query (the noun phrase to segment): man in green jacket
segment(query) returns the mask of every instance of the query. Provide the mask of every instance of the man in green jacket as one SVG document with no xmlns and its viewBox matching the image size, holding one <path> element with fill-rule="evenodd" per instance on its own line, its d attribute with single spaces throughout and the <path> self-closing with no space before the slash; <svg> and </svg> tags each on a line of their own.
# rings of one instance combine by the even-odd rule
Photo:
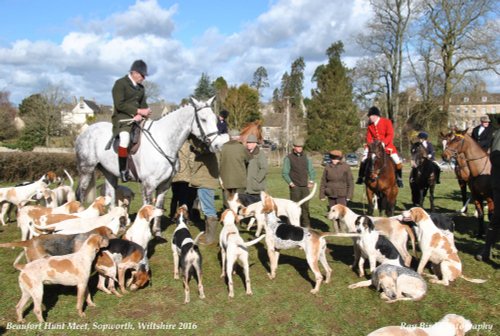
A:
<svg viewBox="0 0 500 336">
<path fill-rule="evenodd" d="M 282 176 L 288 185 L 289 187 L 291 200 L 297 202 L 309 195 L 310 191 L 309 189 L 313 186 L 316 175 L 315 171 L 313 168 L 311 159 L 303 152 L 304 140 L 302 139 L 294 139 L 293 144 L 293 152 L 284 158 L 282 172 Z M 301 226 L 310 227 L 309 206 L 309 202 L 306 202 L 301 205 L 302 210 L 301 217 Z"/>
<path fill-rule="evenodd" d="M 128 149 L 130 142 L 130 133 L 133 122 L 140 122 L 143 118 L 147 118 L 151 112 L 146 101 L 146 96 L 144 87 L 142 84 L 148 74 L 146 63 L 142 60 L 135 60 L 131 66 L 129 73 L 115 82 L 112 91 L 114 108 L 112 117 L 113 129 L 113 136 L 119 136 L 119 143 L 118 154 L 120 175 L 122 182 L 127 182 L 128 178 L 127 163 Z"/>
<path fill-rule="evenodd" d="M 227 142 L 222 146 L 220 154 L 220 177 L 222 181 L 222 186 L 224 190 L 224 204 L 230 192 L 231 193 L 237 192 L 240 193 L 244 193 L 246 188 L 247 176 L 247 166 L 249 159 L 249 154 L 245 147 L 242 143 L 239 142 L 239 132 L 235 129 L 230 131 L 231 140 Z"/>
<path fill-rule="evenodd" d="M 250 155 L 250 159 L 248 163 L 247 172 L 247 178 L 246 189 L 245 193 L 251 195 L 255 198 L 255 202 L 260 200 L 260 192 L 266 190 L 266 177 L 268 170 L 268 161 L 266 155 L 263 150 L 259 147 L 257 142 L 257 138 L 254 134 L 250 134 L 247 139 L 246 146 L 248 151 Z"/>
</svg>

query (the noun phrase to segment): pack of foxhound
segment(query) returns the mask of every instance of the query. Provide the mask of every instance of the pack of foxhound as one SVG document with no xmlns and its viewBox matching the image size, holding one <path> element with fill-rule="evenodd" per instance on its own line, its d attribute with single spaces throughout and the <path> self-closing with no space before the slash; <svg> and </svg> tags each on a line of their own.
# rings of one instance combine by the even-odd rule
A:
<svg viewBox="0 0 500 336">
<path fill-rule="evenodd" d="M 454 242 L 453 227 L 444 227 L 422 208 L 414 207 L 395 217 L 376 217 L 357 214 L 345 205 L 333 205 L 326 216 L 332 222 L 332 232 L 324 232 L 300 226 L 301 204 L 311 199 L 316 191 L 316 184 L 310 194 L 300 202 L 276 198 L 263 191 L 259 202 L 248 204 L 244 195 L 232 194 L 227 198 L 227 208 L 221 213 L 219 243 L 221 255 L 221 276 L 227 283 L 229 299 L 235 296 L 233 274 L 237 263 L 243 268 L 246 295 L 252 295 L 249 248 L 266 248 L 269 261 L 268 277 L 276 283 L 285 281 L 277 276 L 280 252 L 297 247 L 303 251 L 305 262 L 314 275 L 315 285 L 310 291 L 313 295 L 319 293 L 321 285 L 332 281 L 332 271 L 327 259 L 327 240 L 347 237 L 352 239 L 354 259 L 351 269 L 365 279 L 365 265 L 368 260 L 370 279 L 351 284 L 347 288 L 374 287 L 384 302 L 424 300 L 427 293 L 428 283 L 447 286 L 459 278 L 477 284 L 484 284 L 485 280 L 469 278 L 463 274 L 463 266 Z M 39 321 L 44 321 L 42 300 L 45 283 L 77 287 L 77 312 L 84 317 L 84 299 L 88 307 L 94 304 L 88 288 L 89 279 L 95 271 L 99 279 L 96 289 L 120 297 L 131 291 L 139 290 L 151 283 L 148 248 L 154 237 L 151 231 L 151 224 L 155 218 L 163 215 L 163 210 L 150 205 L 142 205 L 132 222 L 129 217 L 129 207 L 135 193 L 121 185 L 114 205 L 104 191 L 87 207 L 76 200 L 71 175 L 65 171 L 70 185 L 51 171 L 34 182 L 0 189 L 1 223 L 7 225 L 5 219 L 13 206 L 17 208 L 17 224 L 21 233 L 20 241 L 0 243 L 0 247 L 23 248 L 12 265 L 19 270 L 19 285 L 22 295 L 16 307 L 17 322 L 25 322 L 25 308 L 29 300 L 33 301 L 33 311 Z M 171 243 L 174 279 L 182 279 L 185 303 L 190 303 L 190 280 L 195 277 L 200 300 L 205 298 L 202 267 L 203 262 L 217 262 L 212 260 L 204 261 L 198 241 L 203 232 L 199 232 L 194 239 L 189 224 L 189 210 L 183 205 L 178 208 L 175 218 L 176 227 L 171 237 L 166 237 Z M 449 314 L 430 328 L 386 327 L 373 332 L 369 335 L 463 335 L 457 332 L 470 330 L 471 322 L 458 315 Z M 245 241 L 239 231 L 246 217 L 251 217 L 247 230 L 257 221 L 256 239 Z M 421 254 L 416 270 L 410 268 L 412 260 L 416 255 L 416 242 Z M 413 252 L 413 257 L 408 250 L 408 244 Z"/>
</svg>

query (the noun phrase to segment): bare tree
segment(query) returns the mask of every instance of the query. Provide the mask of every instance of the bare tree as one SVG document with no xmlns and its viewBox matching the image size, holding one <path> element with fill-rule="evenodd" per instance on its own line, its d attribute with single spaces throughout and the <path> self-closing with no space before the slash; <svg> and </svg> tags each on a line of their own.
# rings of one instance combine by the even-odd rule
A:
<svg viewBox="0 0 500 336">
<path fill-rule="evenodd" d="M 445 116 L 443 120 L 448 120 L 449 99 L 455 88 L 468 74 L 485 71 L 493 71 L 499 75 L 500 60 L 498 51 L 499 21 L 491 17 L 498 2 L 494 0 L 477 0 L 473 1 L 453 0 L 423 0 L 425 12 L 421 25 L 421 38 L 432 46 L 438 51 L 440 56 L 435 62 L 442 68 L 443 76 L 442 110 Z"/>
<path fill-rule="evenodd" d="M 383 57 L 383 62 L 377 62 L 378 70 L 384 89 L 387 114 L 390 119 L 394 122 L 399 110 L 399 96 L 403 59 L 403 47 L 405 42 L 408 25 L 414 8 L 414 1 L 410 0 L 369 0 L 374 13 L 373 19 L 369 21 L 366 34 L 359 35 L 357 41 L 364 49 L 370 52 L 374 55 L 379 55 Z"/>
</svg>

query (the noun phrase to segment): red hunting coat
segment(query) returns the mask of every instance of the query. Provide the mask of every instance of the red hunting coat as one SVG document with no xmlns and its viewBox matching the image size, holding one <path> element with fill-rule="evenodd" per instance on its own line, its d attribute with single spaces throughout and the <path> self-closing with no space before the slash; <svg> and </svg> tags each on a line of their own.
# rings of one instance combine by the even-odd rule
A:
<svg viewBox="0 0 500 336">
<path fill-rule="evenodd" d="M 370 123 L 367 128 L 366 139 L 366 143 L 369 144 L 373 142 L 374 140 L 378 140 L 384 143 L 386 152 L 390 155 L 391 154 L 397 153 L 397 150 L 393 143 L 394 135 L 394 131 L 391 119 L 382 118 L 382 116 L 378 121 L 377 125 Z"/>
</svg>

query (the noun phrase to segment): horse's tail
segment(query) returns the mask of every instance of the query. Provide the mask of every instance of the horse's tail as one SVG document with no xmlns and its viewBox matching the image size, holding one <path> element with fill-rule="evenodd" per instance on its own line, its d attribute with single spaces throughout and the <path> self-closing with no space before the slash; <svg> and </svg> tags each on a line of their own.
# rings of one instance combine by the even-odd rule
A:
<svg viewBox="0 0 500 336">
<path fill-rule="evenodd" d="M 298 202 L 297 201 L 297 206 L 301 206 L 304 203 L 310 200 L 314 195 L 316 191 L 317 187 L 317 183 L 314 183 L 311 193 L 303 199 Z"/>
</svg>

